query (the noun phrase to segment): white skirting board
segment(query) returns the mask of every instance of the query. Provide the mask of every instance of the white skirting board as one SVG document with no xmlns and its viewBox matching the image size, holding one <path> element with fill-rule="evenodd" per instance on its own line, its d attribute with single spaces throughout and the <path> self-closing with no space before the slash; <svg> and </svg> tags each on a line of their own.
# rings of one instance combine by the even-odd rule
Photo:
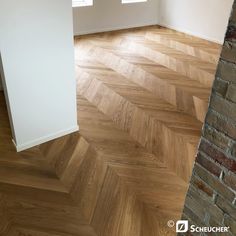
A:
<svg viewBox="0 0 236 236">
<path fill-rule="evenodd" d="M 209 37 L 205 35 L 200 34 L 193 31 L 189 31 L 182 28 L 175 27 L 164 23 L 160 23 L 157 25 L 164 27 L 178 31 L 189 35 L 197 37 L 203 39 L 222 45 L 224 43 L 220 40 L 215 38 Z"/>
<path fill-rule="evenodd" d="M 42 137 L 36 140 L 31 141 L 26 143 L 20 144 L 15 144 L 17 143 L 13 140 L 12 140 L 16 148 L 17 152 L 20 152 L 33 147 L 47 142 L 61 137 L 67 135 L 72 134 L 70 133 L 78 132 L 79 130 L 79 126 L 75 126 L 65 130 L 60 131 L 56 133 Z"/>
<path fill-rule="evenodd" d="M 176 27 L 166 24 L 162 23 L 150 22 L 149 23 L 142 25 L 139 24 L 135 25 L 131 25 L 123 27 L 122 27 L 102 28 L 90 30 L 75 32 L 74 31 L 74 36 L 86 35 L 87 34 L 100 33 L 104 32 L 120 30 L 125 29 L 129 29 L 139 27 L 150 26 L 155 25 L 164 27 L 175 30 L 181 32 L 203 39 L 216 43 L 221 44 L 222 46 L 223 42 L 218 39 L 209 37 L 205 35 L 200 34 L 193 31 L 183 30 L 185 29 Z"/>
<path fill-rule="evenodd" d="M 156 21 L 152 21 L 141 25 L 140 24 L 136 24 L 123 26 L 114 27 L 108 28 L 110 27 L 104 28 L 100 28 L 87 30 L 77 31 L 79 32 L 74 32 L 74 36 L 86 35 L 89 34 L 100 33 L 113 31 L 126 29 L 130 29 L 140 27 L 148 26 L 157 25 L 157 22 Z"/>
</svg>

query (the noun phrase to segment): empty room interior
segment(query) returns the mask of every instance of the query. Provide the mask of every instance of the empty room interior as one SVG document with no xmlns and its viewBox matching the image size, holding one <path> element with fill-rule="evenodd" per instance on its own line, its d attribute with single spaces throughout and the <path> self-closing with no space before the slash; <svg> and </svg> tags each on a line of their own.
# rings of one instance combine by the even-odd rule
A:
<svg viewBox="0 0 236 236">
<path fill-rule="evenodd" d="M 236 1 L 231 0 L 42 0 L 0 0 L 0 236 L 124 236 L 221 235 L 236 236 Z"/>
</svg>

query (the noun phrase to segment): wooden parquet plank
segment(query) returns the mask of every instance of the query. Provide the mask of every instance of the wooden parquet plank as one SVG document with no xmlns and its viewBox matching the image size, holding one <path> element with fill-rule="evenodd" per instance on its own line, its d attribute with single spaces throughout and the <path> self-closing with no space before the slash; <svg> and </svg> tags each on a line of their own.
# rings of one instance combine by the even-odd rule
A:
<svg viewBox="0 0 236 236">
<path fill-rule="evenodd" d="M 201 125 L 195 120 L 178 112 L 175 108 L 161 100 L 151 95 L 141 88 L 133 84 L 130 86 L 126 83 L 123 87 L 121 82 L 117 85 L 114 86 L 112 81 L 116 79 L 117 76 L 115 72 L 107 79 L 103 80 L 103 77 L 98 75 L 89 77 L 89 73 L 83 72 L 79 75 L 78 87 L 79 85 L 78 92 L 84 96 L 91 102 L 95 104 L 98 108 L 100 110 L 109 117 L 123 130 L 127 132 L 144 147 L 157 156 L 161 158 L 160 161 L 165 162 L 169 168 L 175 171 L 180 176 L 188 182 L 192 167 L 191 164 L 194 157 L 194 153 L 188 153 L 188 149 L 186 145 L 196 146 L 198 142 L 199 132 Z M 176 149 L 167 151 L 168 147 L 164 144 L 169 144 L 171 142 Z M 118 81 L 122 81 L 122 77 L 118 76 Z M 179 157 L 178 161 L 174 158 L 177 154 Z M 178 151 L 177 147 L 182 147 Z M 185 167 L 181 164 L 185 162 Z"/>
<path fill-rule="evenodd" d="M 89 47 L 89 54 L 91 58 L 94 52 L 94 57 L 102 63 L 118 72 L 133 82 L 138 84 L 157 96 L 162 98 L 176 107 L 180 110 L 195 117 L 202 122 L 204 121 L 206 112 L 208 105 L 208 101 L 210 90 L 204 85 L 186 76 L 182 75 L 159 64 L 153 62 L 144 57 L 142 57 L 138 54 L 124 48 L 115 46 L 111 46 L 111 43 L 93 39 L 91 43 L 97 46 L 92 49 L 90 44 Z M 87 62 L 86 69 L 92 68 L 95 69 L 95 64 L 89 66 Z M 79 54 L 83 53 L 84 47 L 81 48 L 77 48 Z M 101 71 L 101 66 L 98 71 L 104 75 L 105 71 Z M 83 63 L 82 59 L 79 63 Z"/>
<path fill-rule="evenodd" d="M 77 225 L 74 227 L 74 231 L 69 232 L 71 233 L 64 232 L 64 230 L 62 229 L 58 231 L 57 230 L 53 230 L 50 228 L 44 228 L 40 227 L 40 228 L 35 227 L 31 227 L 23 225 L 18 225 L 16 224 L 11 227 L 11 229 L 3 236 L 94 236 L 98 235 L 89 227 L 84 225 Z M 59 224 L 61 223 L 56 223 Z"/>
<path fill-rule="evenodd" d="M 159 215 L 155 214 L 156 209 L 147 206 L 144 210 L 142 216 L 142 223 L 141 236 L 154 236 L 158 235 L 167 236 L 175 236 L 176 234 L 176 233 L 173 229 L 169 228 L 166 231 L 166 222 L 171 219 L 169 217 L 162 214 Z"/>
<path fill-rule="evenodd" d="M 128 235 L 132 236 L 139 235 L 141 226 L 141 206 L 138 206 L 139 203 L 136 202 L 136 197 L 134 193 L 130 189 L 123 187 L 120 179 L 118 175 L 109 167 L 105 180 L 95 212 L 92 223 L 96 231 L 100 235 L 108 236 L 109 235 Z M 111 185 L 114 188 L 112 192 L 108 192 L 107 190 Z M 101 211 L 103 213 L 101 216 Z M 132 227 L 131 229 L 128 227 Z"/>
<path fill-rule="evenodd" d="M 161 27 L 158 29 L 154 29 L 147 32 L 146 37 L 149 40 L 151 40 L 164 45 L 181 51 L 189 55 L 194 56 L 204 61 L 210 62 L 216 64 L 218 63 L 219 58 L 221 50 L 221 46 L 218 44 L 211 43 L 208 41 L 191 36 L 172 30 L 165 28 Z"/>
<path fill-rule="evenodd" d="M 211 87 L 214 78 L 216 67 L 214 63 L 203 61 L 193 56 L 188 55 L 172 48 L 164 46 L 164 45 L 141 38 L 143 37 L 134 38 L 130 37 L 125 39 L 122 43 L 124 47 L 128 48 L 153 61 L 169 68 L 183 75 L 196 80 L 208 87 Z"/>
<path fill-rule="evenodd" d="M 9 231 L 12 226 L 12 220 L 10 215 L 9 214 L 8 210 L 6 206 L 6 196 L 4 196 L 1 192 L 0 195 L 0 235 L 6 235 Z"/>
</svg>

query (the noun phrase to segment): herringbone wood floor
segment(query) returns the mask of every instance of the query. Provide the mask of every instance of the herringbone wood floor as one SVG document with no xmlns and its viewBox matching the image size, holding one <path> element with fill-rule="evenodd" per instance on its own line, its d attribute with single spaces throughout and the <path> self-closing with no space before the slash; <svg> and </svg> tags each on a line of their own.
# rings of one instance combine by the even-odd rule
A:
<svg viewBox="0 0 236 236">
<path fill-rule="evenodd" d="M 11 133 L 3 93 L 0 94 L 0 235 L 5 236 L 97 236 L 154 236 L 175 235 L 174 229 L 167 228 L 167 221 L 171 219 L 176 220 L 180 217 L 194 159 L 195 151 L 206 110 L 208 97 L 220 49 L 218 45 L 170 30 L 157 27 L 147 27 L 139 29 L 83 36 L 75 40 L 77 80 L 78 121 L 80 125 L 80 132 L 47 143 L 17 154 L 11 141 Z"/>
</svg>

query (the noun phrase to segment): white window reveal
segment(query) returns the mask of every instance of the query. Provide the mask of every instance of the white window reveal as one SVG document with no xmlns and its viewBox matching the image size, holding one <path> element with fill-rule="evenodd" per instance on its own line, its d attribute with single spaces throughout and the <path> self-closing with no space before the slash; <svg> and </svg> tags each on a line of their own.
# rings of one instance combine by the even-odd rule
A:
<svg viewBox="0 0 236 236">
<path fill-rule="evenodd" d="M 92 6 L 93 4 L 93 0 L 72 0 L 72 5 L 73 7 L 77 7 Z"/>
<path fill-rule="evenodd" d="M 146 0 L 122 0 L 122 4 L 133 3 L 146 2 L 148 1 Z"/>
</svg>

